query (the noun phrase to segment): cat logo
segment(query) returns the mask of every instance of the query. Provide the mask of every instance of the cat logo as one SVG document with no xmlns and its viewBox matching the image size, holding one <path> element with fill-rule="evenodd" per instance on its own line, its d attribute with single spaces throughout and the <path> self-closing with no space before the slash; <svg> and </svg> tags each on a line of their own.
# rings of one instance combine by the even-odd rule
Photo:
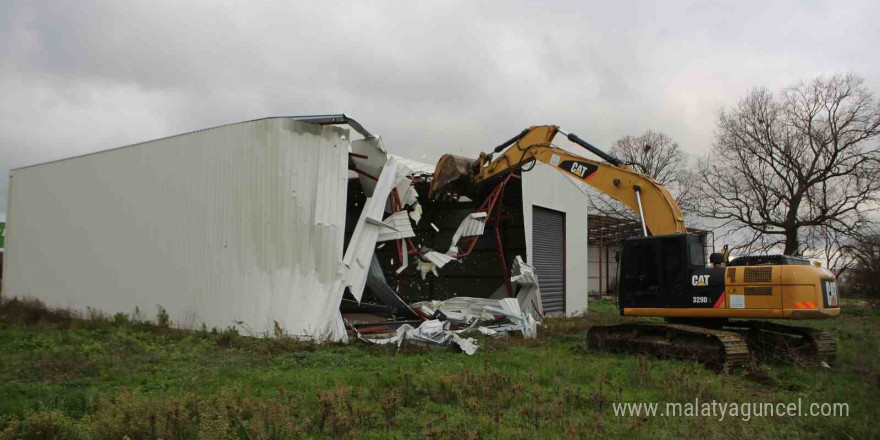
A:
<svg viewBox="0 0 880 440">
<path fill-rule="evenodd" d="M 710 275 L 696 275 L 692 276 L 692 285 L 695 286 L 708 286 L 709 282 L 709 279 Z"/>
<path fill-rule="evenodd" d="M 579 177 L 583 178 L 585 173 L 589 170 L 584 166 L 576 162 L 572 164 L 571 171 L 573 174 L 577 174 Z"/>
<path fill-rule="evenodd" d="M 598 168 L 592 164 L 584 162 L 567 160 L 560 163 L 559 167 L 579 177 L 584 180 L 588 180 Z"/>
</svg>

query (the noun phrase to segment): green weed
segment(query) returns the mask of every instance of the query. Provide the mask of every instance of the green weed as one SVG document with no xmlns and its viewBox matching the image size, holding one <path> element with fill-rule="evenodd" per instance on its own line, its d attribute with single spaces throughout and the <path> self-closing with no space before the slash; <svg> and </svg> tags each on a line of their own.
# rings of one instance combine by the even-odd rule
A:
<svg viewBox="0 0 880 440">
<path fill-rule="evenodd" d="M 413 347 L 407 352 L 352 343 L 319 345 L 287 336 L 280 327 L 265 338 L 246 337 L 235 328 L 193 331 L 173 329 L 159 317 L 151 324 L 133 314 L 108 318 L 95 311 L 84 316 L 68 311 L 46 309 L 39 301 L 3 299 L 0 310 L 0 439 L 56 438 L 73 439 L 160 439 L 415 438 L 448 439 L 556 438 L 579 439 L 608 438 L 877 438 L 872 409 L 880 406 L 877 390 L 880 366 L 880 318 L 846 311 L 840 319 L 807 323 L 832 332 L 838 340 L 840 354 L 829 370 L 760 365 L 758 370 L 718 376 L 697 363 L 595 353 L 583 349 L 585 332 L 591 325 L 620 322 L 614 303 L 592 301 L 592 311 L 583 317 L 548 319 L 537 340 L 480 338 L 481 350 L 471 357 L 456 351 Z M 748 422 L 737 419 L 616 417 L 611 408 L 615 402 L 692 402 L 695 398 L 731 402 L 848 402 L 851 409 L 848 418 L 754 418 Z"/>
</svg>

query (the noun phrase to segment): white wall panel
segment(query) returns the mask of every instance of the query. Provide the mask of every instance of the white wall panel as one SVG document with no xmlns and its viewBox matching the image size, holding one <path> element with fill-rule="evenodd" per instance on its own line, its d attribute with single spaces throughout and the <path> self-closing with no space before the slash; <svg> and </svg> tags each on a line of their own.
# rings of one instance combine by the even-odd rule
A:
<svg viewBox="0 0 880 440">
<path fill-rule="evenodd" d="M 532 264 L 532 206 L 539 206 L 566 213 L 566 273 L 565 302 L 567 315 L 585 313 L 588 306 L 588 283 L 587 216 L 587 196 L 563 174 L 542 163 L 536 163 L 532 170 L 523 173 L 523 212 L 528 264 Z"/>
<path fill-rule="evenodd" d="M 166 308 L 174 321 L 188 327 L 238 325 L 255 333 L 272 332 L 274 320 L 292 334 L 344 338 L 336 299 L 331 297 L 331 285 L 341 277 L 341 268 L 347 183 L 348 129 L 315 125 L 280 117 L 224 126 L 12 171 L 4 279 L 4 296 L 34 296 L 53 306 L 131 313 L 136 306 L 152 319 L 159 305 Z"/>
</svg>

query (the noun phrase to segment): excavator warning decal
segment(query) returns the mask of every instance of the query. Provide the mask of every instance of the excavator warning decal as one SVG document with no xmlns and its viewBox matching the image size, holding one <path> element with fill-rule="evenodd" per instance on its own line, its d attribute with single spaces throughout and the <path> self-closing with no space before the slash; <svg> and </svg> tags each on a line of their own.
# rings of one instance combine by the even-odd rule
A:
<svg viewBox="0 0 880 440">
<path fill-rule="evenodd" d="M 558 167 L 564 170 L 579 177 L 583 180 L 589 180 L 599 167 L 586 162 L 567 160 L 563 160 Z"/>
<path fill-rule="evenodd" d="M 723 307 L 725 303 L 725 293 L 723 290 L 722 292 L 718 299 L 712 307 L 716 309 L 720 308 L 724 308 Z"/>
</svg>

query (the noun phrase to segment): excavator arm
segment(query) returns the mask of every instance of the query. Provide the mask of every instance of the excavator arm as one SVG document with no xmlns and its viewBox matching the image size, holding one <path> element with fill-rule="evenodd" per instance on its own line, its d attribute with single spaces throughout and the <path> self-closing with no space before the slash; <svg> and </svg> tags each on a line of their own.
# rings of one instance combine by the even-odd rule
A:
<svg viewBox="0 0 880 440">
<path fill-rule="evenodd" d="M 594 188 L 626 205 L 641 217 L 645 234 L 658 235 L 686 232 L 683 216 L 677 204 L 665 187 L 649 177 L 632 170 L 620 161 L 596 148 L 573 134 L 561 132 L 557 126 L 548 125 L 531 127 L 508 141 L 498 146 L 490 154 L 482 153 L 476 161 L 450 155 L 443 156 L 439 161 L 431 188 L 431 198 L 454 197 L 496 178 L 525 168 L 537 161 L 547 164 L 571 178 Z M 562 133 L 570 140 L 603 158 L 606 162 L 591 160 L 554 146 L 550 143 L 558 133 Z"/>
</svg>

